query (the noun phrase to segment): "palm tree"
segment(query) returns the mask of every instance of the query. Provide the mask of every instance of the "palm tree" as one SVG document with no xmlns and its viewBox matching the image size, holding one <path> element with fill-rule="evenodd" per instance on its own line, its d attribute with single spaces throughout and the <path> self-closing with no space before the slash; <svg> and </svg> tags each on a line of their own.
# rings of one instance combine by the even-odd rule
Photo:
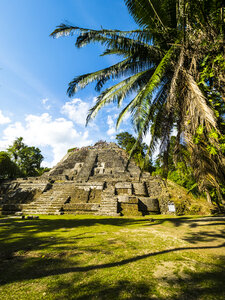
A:
<svg viewBox="0 0 225 300">
<path fill-rule="evenodd" d="M 118 55 L 122 58 L 120 62 L 105 69 L 75 77 L 69 84 L 68 95 L 73 96 L 77 90 L 92 82 L 96 81 L 96 90 L 100 92 L 105 83 L 111 79 L 123 78 L 120 82 L 102 91 L 98 97 L 96 103 L 87 116 L 87 122 L 94 118 L 98 111 L 105 105 L 112 102 L 117 102 L 118 106 L 122 105 L 124 99 L 130 96 L 131 100 L 121 111 L 117 121 L 118 127 L 126 113 L 130 112 L 133 124 L 137 132 L 138 138 L 133 150 L 146 133 L 151 129 L 152 138 L 148 149 L 148 154 L 152 153 L 159 141 L 166 165 L 170 144 L 171 131 L 176 127 L 177 131 L 177 152 L 179 152 L 179 145 L 185 142 L 191 154 L 191 160 L 196 172 L 196 177 L 204 189 L 211 185 L 216 187 L 220 195 L 220 185 L 224 183 L 225 173 L 223 149 L 220 145 L 224 143 L 224 117 L 217 107 L 218 101 L 217 96 L 222 103 L 225 99 L 225 61 L 224 56 L 225 50 L 224 35 L 225 29 L 223 0 L 124 0 L 131 14 L 141 29 L 126 31 L 101 29 L 95 30 L 77 27 L 61 23 L 50 35 L 56 37 L 78 34 L 75 45 L 79 48 L 89 43 L 98 42 L 107 47 L 102 55 Z"/>
</svg>

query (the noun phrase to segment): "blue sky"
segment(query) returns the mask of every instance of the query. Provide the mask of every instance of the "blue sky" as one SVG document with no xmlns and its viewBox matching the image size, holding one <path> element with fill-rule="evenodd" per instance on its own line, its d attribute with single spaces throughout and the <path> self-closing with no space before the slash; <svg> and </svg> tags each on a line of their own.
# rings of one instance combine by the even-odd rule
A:
<svg viewBox="0 0 225 300">
<path fill-rule="evenodd" d="M 16 137 L 23 136 L 26 144 L 39 147 L 44 155 L 44 166 L 51 166 L 58 162 L 66 153 L 67 149 L 75 146 L 79 147 L 93 144 L 100 139 L 114 142 L 115 136 L 115 121 L 119 110 L 114 106 L 108 106 L 101 111 L 95 120 L 85 127 L 85 119 L 88 109 L 92 106 L 97 95 L 93 84 L 78 92 L 73 98 L 69 98 L 66 93 L 68 83 L 76 76 L 106 67 L 116 62 L 116 58 L 110 57 L 99 57 L 103 49 L 99 44 L 89 45 L 79 50 L 74 47 L 75 37 L 67 37 L 55 39 L 48 36 L 60 23 L 68 22 L 77 26 L 96 29 L 105 28 L 127 30 L 137 28 L 122 0 L 1 0 L 0 21 L 1 32 L 0 39 L 0 151 L 4 149 L 11 144 Z M 122 125 L 120 130 L 131 130 L 129 118 Z"/>
</svg>

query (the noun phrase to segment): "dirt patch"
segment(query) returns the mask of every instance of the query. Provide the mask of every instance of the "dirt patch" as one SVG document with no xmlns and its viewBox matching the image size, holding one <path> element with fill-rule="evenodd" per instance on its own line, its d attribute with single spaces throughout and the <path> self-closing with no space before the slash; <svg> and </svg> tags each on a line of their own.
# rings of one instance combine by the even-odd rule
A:
<svg viewBox="0 0 225 300">
<path fill-rule="evenodd" d="M 175 262 L 170 261 L 168 262 L 164 262 L 159 265 L 155 267 L 155 272 L 154 270 L 153 276 L 158 279 L 176 280 L 181 279 L 188 279 L 189 277 L 189 275 L 184 271 L 188 269 L 188 270 L 195 271 L 196 268 L 193 266 L 194 262 L 193 263 L 189 262 Z"/>
</svg>

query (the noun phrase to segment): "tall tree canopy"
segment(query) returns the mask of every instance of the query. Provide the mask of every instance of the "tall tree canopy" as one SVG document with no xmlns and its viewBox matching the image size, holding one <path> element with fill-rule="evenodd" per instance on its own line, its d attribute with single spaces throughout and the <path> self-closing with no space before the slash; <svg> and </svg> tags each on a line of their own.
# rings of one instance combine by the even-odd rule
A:
<svg viewBox="0 0 225 300">
<path fill-rule="evenodd" d="M 105 46 L 104 55 L 118 54 L 122 59 L 119 63 L 98 71 L 75 77 L 69 84 L 68 93 L 72 97 L 76 91 L 95 81 L 97 91 L 101 90 L 105 83 L 112 79 L 122 78 L 120 82 L 102 91 L 98 97 L 96 103 L 87 116 L 87 123 L 105 105 L 112 102 L 117 102 L 118 106 L 122 106 L 124 98 L 128 97 L 129 103 L 123 107 L 117 121 L 118 126 L 126 113 L 130 112 L 138 137 L 133 149 L 137 146 L 138 141 L 150 130 L 152 135 L 152 139 L 149 145 L 149 155 L 153 152 L 157 144 L 161 142 L 161 152 L 166 163 L 170 146 L 170 138 L 172 130 L 177 129 L 175 153 L 179 153 L 179 146 L 186 142 L 190 155 L 191 163 L 195 171 L 195 175 L 202 189 L 212 186 L 216 187 L 219 197 L 221 198 L 221 185 L 225 183 L 225 166 L 224 162 L 225 140 L 224 136 L 225 130 L 224 112 L 225 92 L 225 35 L 225 16 L 224 1 L 220 0 L 123 0 L 140 29 L 130 31 L 110 30 L 103 29 L 96 30 L 61 24 L 51 33 L 53 37 L 78 34 L 75 45 L 79 48 L 93 42 L 98 42 Z"/>
<path fill-rule="evenodd" d="M 137 143 L 135 150 L 133 152 L 133 158 L 139 167 L 140 167 L 146 171 L 150 172 L 154 170 L 154 166 L 153 168 L 152 163 L 149 159 L 146 164 L 146 161 L 145 156 L 148 146 L 147 148 L 147 144 L 144 143 L 139 141 L 138 143 L 137 140 L 137 139 L 129 133 L 127 132 L 122 132 L 118 134 L 117 133 L 116 138 L 118 145 L 125 149 L 128 154 L 130 154 L 132 150 L 134 145 Z"/>
<path fill-rule="evenodd" d="M 17 165 L 21 172 L 21 175 L 26 176 L 34 176 L 39 175 L 38 171 L 39 171 L 41 163 L 43 159 L 43 157 L 39 148 L 32 146 L 27 146 L 23 141 L 23 139 L 24 138 L 20 137 L 15 140 L 11 146 L 9 146 L 7 150 L 12 159 L 16 165 Z"/>
<path fill-rule="evenodd" d="M 18 166 L 11 160 L 9 155 L 7 152 L 3 151 L 1 151 L 0 154 L 0 179 L 8 179 L 16 177 L 20 175 L 20 172 Z"/>
</svg>

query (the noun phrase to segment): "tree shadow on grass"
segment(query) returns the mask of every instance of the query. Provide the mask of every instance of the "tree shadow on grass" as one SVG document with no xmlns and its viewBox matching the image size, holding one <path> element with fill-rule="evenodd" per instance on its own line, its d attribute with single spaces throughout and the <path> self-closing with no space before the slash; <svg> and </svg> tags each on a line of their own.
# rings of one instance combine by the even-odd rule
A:
<svg viewBox="0 0 225 300">
<path fill-rule="evenodd" d="M 187 217 L 177 218 L 166 218 L 160 219 L 154 218 L 153 221 L 148 219 L 118 218 L 101 218 L 97 217 L 95 218 L 91 218 L 55 219 L 24 220 L 18 219 L 0 219 L 0 225 L 1 229 L 0 234 L 0 258 L 5 256 L 11 258 L 15 252 L 20 250 L 27 251 L 35 249 L 37 250 L 50 247 L 56 243 L 64 249 L 62 245 L 66 244 L 68 249 L 70 243 L 74 250 L 76 247 L 75 242 L 80 239 L 92 239 L 94 231 L 93 226 L 101 225 L 101 231 L 106 225 L 118 227 L 134 225 L 151 227 L 157 225 L 162 225 L 166 222 L 170 222 L 176 227 L 185 224 L 189 224 L 190 227 L 195 227 L 201 225 L 202 220 L 191 219 Z M 200 233 L 185 238 L 189 242 L 204 241 L 212 241 L 218 238 L 222 238 L 225 232 L 221 230 L 220 234 L 211 233 L 208 231 Z M 59 229 L 62 234 L 63 231 L 67 232 L 67 231 L 80 228 L 85 231 L 77 235 L 70 237 L 70 240 L 61 238 L 59 239 L 55 234 Z M 52 231 L 52 236 L 38 238 L 36 234 L 42 233 L 51 234 Z M 216 224 L 212 221 L 207 224 L 208 226 Z"/>
<path fill-rule="evenodd" d="M 4 284 L 15 281 L 20 281 L 30 279 L 35 279 L 50 276 L 66 274 L 68 273 L 87 272 L 95 270 L 108 269 L 110 268 L 122 266 L 148 258 L 160 255 L 177 252 L 183 251 L 196 250 L 217 249 L 221 248 L 225 248 L 225 242 L 215 246 L 183 247 L 179 247 L 150 253 L 142 255 L 138 255 L 133 257 L 114 262 L 101 264 L 84 266 L 79 266 L 78 262 L 73 262 L 71 267 L 71 261 L 61 258 L 56 258 L 40 257 L 36 258 L 32 257 L 30 258 L 26 258 L 23 262 L 23 258 L 19 257 L 9 258 L 5 260 L 5 264 L 4 268 L 6 271 L 3 278 L 0 279 L 0 283 Z M 26 265 L 23 263 L 26 262 Z"/>
<path fill-rule="evenodd" d="M 203 231 L 195 233 L 196 232 L 191 232 L 186 235 L 183 239 L 184 240 L 192 244 L 195 244 L 201 242 L 213 242 L 217 240 L 225 240 L 225 229 L 216 230 L 219 232 L 215 233 L 214 231 Z"/>
<path fill-rule="evenodd" d="M 24 230 L 32 230 L 39 231 L 40 229 L 44 232 L 48 232 L 60 229 L 72 229 L 82 227 L 90 227 L 98 225 L 108 225 L 117 227 L 138 224 L 144 222 L 148 223 L 148 220 L 143 219 L 125 218 L 102 218 L 98 217 L 94 218 L 88 218 L 78 219 L 80 218 L 64 219 L 59 217 L 59 219 L 41 219 L 36 220 L 28 220 L 14 219 L 8 218 L 0 219 L 0 226 L 2 229 L 6 229 L 8 234 L 18 232 L 24 232 Z M 2 234 L 5 235 L 5 233 L 0 232 L 0 239 Z"/>
<path fill-rule="evenodd" d="M 214 269 L 208 270 L 191 272 L 187 272 L 187 278 L 183 279 L 173 280 L 167 280 L 167 283 L 171 286 L 175 286 L 175 285 L 179 286 L 179 291 L 176 296 L 175 294 L 172 300 L 191 299 L 210 299 L 214 300 L 221 299 L 225 299 L 224 281 L 225 275 L 225 259 L 223 259 L 220 266 L 218 265 L 213 268 Z"/>
<path fill-rule="evenodd" d="M 170 277 L 152 278 L 148 278 L 137 281 L 117 279 L 102 282 L 99 280 L 89 280 L 88 275 L 85 283 L 81 282 L 77 283 L 76 278 L 72 277 L 69 281 L 60 281 L 56 282 L 47 290 L 47 294 L 53 294 L 56 296 L 52 299 L 75 299 L 79 300 L 92 299 L 131 299 L 142 299 L 181 300 L 214 299 L 224 299 L 225 295 L 224 286 L 224 277 L 225 275 L 224 260 L 220 266 L 216 266 L 212 271 L 199 271 L 201 270 L 187 272 L 185 278 L 178 276 L 172 279 Z M 56 295 L 63 295 L 63 297 L 59 296 Z"/>
<path fill-rule="evenodd" d="M 149 221 L 147 219 L 143 220 L 144 226 L 149 226 L 161 224 L 162 225 L 168 223 L 172 224 L 173 226 L 178 227 L 185 225 L 187 225 L 190 227 L 206 226 L 211 225 L 209 226 L 216 225 L 225 225 L 225 218 L 223 217 L 205 217 L 201 218 L 183 217 L 171 217 L 159 218 L 156 216 L 155 218 L 154 215 L 149 224 Z M 138 221 L 141 222 L 141 220 Z"/>
<path fill-rule="evenodd" d="M 47 294 L 52 294 L 56 293 L 63 294 L 63 299 L 74 299 L 80 300 L 95 299 L 131 299 L 141 299 L 146 300 L 157 299 L 149 295 L 154 294 L 154 283 L 150 286 L 144 282 L 134 282 L 126 280 L 116 280 L 112 283 L 101 282 L 100 280 L 92 280 L 88 283 L 82 283 L 77 285 L 75 280 L 66 281 L 61 281 L 56 284 L 52 287 L 47 290 Z M 62 299 L 60 296 L 55 296 L 54 300 L 58 299 Z"/>
<path fill-rule="evenodd" d="M 50 219 L 22 221 L 1 219 L 1 224 L 5 230 L 0 235 L 0 255 L 2 259 L 0 263 L 0 284 L 2 285 L 14 282 L 21 282 L 25 280 L 40 279 L 49 276 L 62 275 L 71 273 L 71 276 L 83 274 L 89 275 L 92 271 L 96 271 L 100 272 L 105 269 L 110 269 L 124 266 L 128 266 L 132 263 L 141 261 L 145 259 L 171 253 L 178 253 L 183 251 L 215 249 L 221 249 L 225 247 L 225 242 L 221 242 L 225 232 L 221 229 L 215 237 L 210 231 L 197 232 L 191 232 L 186 239 L 189 243 L 194 243 L 198 241 L 207 243 L 202 246 L 177 247 L 135 256 L 128 258 L 108 263 L 92 264 L 85 266 L 80 264 L 79 255 L 85 251 L 89 254 L 102 251 L 93 244 L 85 247 L 76 244 L 82 239 L 92 239 L 93 230 L 89 227 L 99 224 L 104 225 L 124 226 L 127 225 L 140 224 L 152 226 L 163 223 L 166 219 L 158 219 L 156 223 L 149 223 L 149 219 L 125 219 L 97 218 L 95 219 L 72 219 L 68 220 L 62 219 L 55 220 Z M 120 281 L 115 279 L 112 285 L 104 285 L 98 280 L 76 286 L 72 283 L 62 283 L 54 288 L 63 290 L 69 295 L 63 299 L 92 299 L 91 297 L 99 299 L 118 299 L 123 297 L 123 292 L 128 294 L 127 299 L 154 299 L 150 296 L 155 290 L 154 281 L 150 284 L 129 282 L 125 280 Z M 217 263 L 212 271 L 200 271 L 189 273 L 187 278 L 174 281 L 164 278 L 160 279 L 165 282 L 170 286 L 177 285 L 181 287 L 177 289 L 177 294 L 172 299 L 199 299 L 209 294 L 209 298 L 204 299 L 222 299 L 225 274 L 225 262 L 224 257 L 221 259 L 220 268 Z M 59 238 L 54 237 L 54 230 L 67 229 L 84 227 L 85 232 L 79 233 L 67 239 Z M 57 243 L 57 250 L 62 251 L 54 257 L 53 253 L 35 257 L 30 257 L 26 255 L 26 251 L 37 250 L 42 250 L 50 248 Z M 41 232 L 52 232 L 53 232 L 51 237 L 38 237 L 34 234 Z M 65 252 L 65 256 L 62 252 L 72 249 L 73 262 L 72 262 Z M 210 245 L 211 241 L 221 241 L 215 245 Z M 177 220 L 167 218 L 166 221 L 177 222 Z M 133 288 L 132 294 L 127 292 Z M 189 222 L 187 217 L 183 222 Z M 157 299 L 170 299 L 163 297 Z M 179 225 L 183 221 L 179 219 Z M 79 294 L 80 289 L 84 291 Z M 110 297 L 111 293 L 114 297 Z"/>
<path fill-rule="evenodd" d="M 26 220 L 5 218 L 0 220 L 0 257 L 6 252 L 11 255 L 15 252 L 19 250 L 29 250 L 35 248 L 37 249 L 50 246 L 56 242 L 61 244 L 65 241 L 61 237 L 61 242 L 55 237 L 55 233 L 58 231 L 62 232 L 65 231 L 65 233 L 70 230 L 82 228 L 86 232 L 74 236 L 70 238 L 74 240 L 86 238 L 92 239 L 92 236 L 87 236 L 88 233 L 94 233 L 93 226 L 103 225 L 118 226 L 127 226 L 133 224 L 139 224 L 139 221 L 134 219 L 104 218 L 100 218 L 96 218 L 74 219 L 52 219 Z M 36 235 L 40 233 L 42 234 L 46 233 L 50 235 L 52 231 L 52 236 L 39 238 Z"/>
</svg>

